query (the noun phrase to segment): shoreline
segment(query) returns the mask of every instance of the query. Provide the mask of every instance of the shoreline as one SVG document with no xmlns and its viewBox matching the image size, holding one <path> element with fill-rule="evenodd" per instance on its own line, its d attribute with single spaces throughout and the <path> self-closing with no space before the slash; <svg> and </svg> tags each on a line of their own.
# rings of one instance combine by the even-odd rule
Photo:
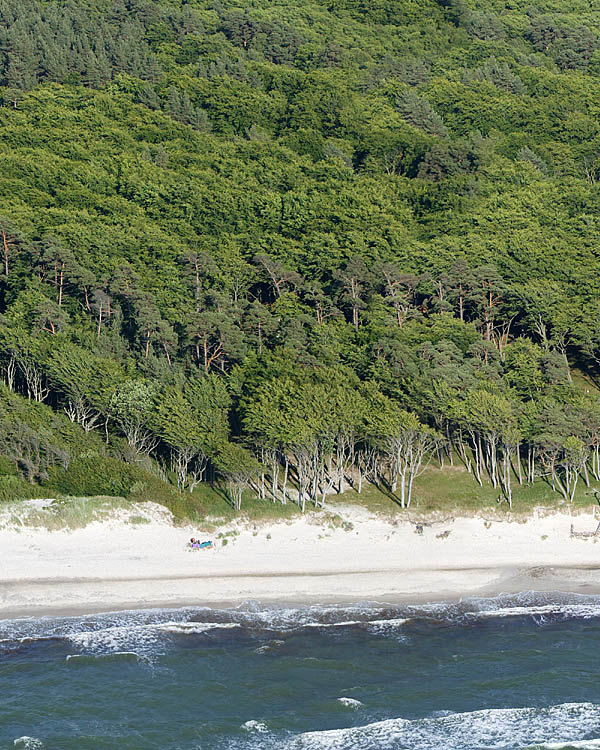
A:
<svg viewBox="0 0 600 750">
<path fill-rule="evenodd" d="M 99 601 L 90 600 L 83 604 L 50 604 L 38 605 L 26 604 L 6 608 L 0 606 L 0 620 L 40 617 L 84 616 L 111 612 L 190 608 L 233 609 L 253 600 L 262 605 L 276 607 L 337 606 L 365 603 L 383 605 L 419 605 L 442 602 L 455 603 L 465 599 L 477 597 L 486 598 L 530 592 L 539 593 L 556 593 L 588 595 L 600 595 L 600 565 L 593 568 L 586 566 L 555 566 L 551 568 L 544 568 L 545 580 L 540 581 L 537 567 L 535 576 L 530 575 L 531 570 L 507 569 L 486 569 L 498 573 L 506 572 L 506 576 L 500 575 L 498 584 L 467 591 L 444 590 L 400 594 L 396 591 L 364 597 L 358 594 L 311 596 L 299 596 L 295 594 L 288 598 L 268 593 L 258 596 L 199 600 L 180 597 L 153 600 L 149 599 L 118 600 L 113 598 L 113 594 L 118 596 L 119 583 L 138 583 L 155 584 L 157 580 L 170 581 L 175 580 L 168 577 L 161 579 L 82 579 L 78 581 L 49 579 L 27 582 L 26 586 L 43 586 L 56 592 L 57 588 L 67 585 L 69 597 L 76 597 L 76 585 L 86 586 L 92 583 L 99 583 L 112 590 L 112 594 Z M 310 579 L 318 578 L 343 579 L 347 574 L 333 573 L 299 574 Z M 280 576 L 272 574 L 267 577 L 276 580 L 280 585 L 294 576 Z M 471 582 L 475 569 L 464 569 L 460 572 Z M 594 573 L 596 581 L 590 583 L 584 573 Z M 214 582 L 220 580 L 219 576 L 205 576 Z M 438 576 L 440 571 L 436 569 L 427 572 Z M 397 571 L 381 571 L 381 575 L 388 575 Z M 267 576 L 247 576 L 257 580 Z M 193 577 L 194 582 L 203 577 Z"/>
<path fill-rule="evenodd" d="M 414 521 L 380 518 L 358 507 L 335 507 L 345 526 L 322 526 L 311 516 L 261 527 L 251 522 L 232 524 L 221 531 L 228 544 L 209 551 L 185 549 L 187 540 L 202 530 L 175 527 L 160 516 L 147 524 L 133 525 L 117 518 L 66 532 L 26 527 L 0 528 L 0 619 L 37 616 L 77 615 L 120 610 L 191 607 L 234 607 L 248 601 L 274 605 L 329 605 L 363 602 L 402 604 L 450 601 L 477 596 L 486 597 L 530 591 L 600 594 L 600 537 L 572 538 L 571 523 L 580 533 L 596 529 L 597 521 L 593 508 L 581 513 L 535 513 L 526 519 L 513 520 L 466 517 L 427 522 L 422 534 L 416 534 Z"/>
</svg>

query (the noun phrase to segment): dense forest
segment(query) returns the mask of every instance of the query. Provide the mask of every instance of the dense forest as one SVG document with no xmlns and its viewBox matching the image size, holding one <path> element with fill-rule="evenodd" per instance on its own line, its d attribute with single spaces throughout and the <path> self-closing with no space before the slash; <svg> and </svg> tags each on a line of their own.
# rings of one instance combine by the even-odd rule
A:
<svg viewBox="0 0 600 750">
<path fill-rule="evenodd" d="M 410 504 L 414 479 L 429 460 L 463 463 L 478 483 L 491 482 L 510 503 L 513 485 L 545 481 L 569 501 L 579 480 L 600 479 L 600 398 L 593 384 L 600 373 L 600 0 L 486 0 L 248 0 L 244 9 L 229 0 L 0 0 L 0 498 L 59 492 L 156 498 L 175 507 L 191 502 L 200 482 L 225 480 L 236 508 L 249 485 L 264 499 L 321 505 L 327 492 L 384 482 L 404 506 Z"/>
</svg>

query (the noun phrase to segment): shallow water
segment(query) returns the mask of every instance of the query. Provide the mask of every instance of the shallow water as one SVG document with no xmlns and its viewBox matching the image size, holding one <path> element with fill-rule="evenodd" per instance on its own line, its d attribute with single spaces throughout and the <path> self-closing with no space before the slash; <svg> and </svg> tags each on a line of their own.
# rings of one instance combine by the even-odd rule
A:
<svg viewBox="0 0 600 750">
<path fill-rule="evenodd" d="M 397 606 L 369 603 L 335 607 L 278 607 L 249 603 L 235 609 L 194 608 L 122 612 L 76 617 L 0 620 L 0 747 L 59 749 L 76 748 L 185 750 L 195 748 L 372 749 L 505 748 L 600 748 L 600 681 L 598 677 L 600 634 L 600 596 L 532 593 L 488 599 L 469 599 L 456 604 Z"/>
</svg>

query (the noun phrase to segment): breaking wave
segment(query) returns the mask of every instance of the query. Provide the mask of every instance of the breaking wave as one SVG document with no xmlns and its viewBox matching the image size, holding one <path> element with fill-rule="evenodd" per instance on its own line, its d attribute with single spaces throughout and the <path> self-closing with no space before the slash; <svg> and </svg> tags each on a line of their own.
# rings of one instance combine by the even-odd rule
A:
<svg viewBox="0 0 600 750">
<path fill-rule="evenodd" d="M 279 746 L 288 750 L 417 750 L 438 750 L 444 748 L 455 750 L 513 750 L 550 748 L 554 750 L 572 748 L 600 748 L 600 705 L 588 703 L 567 703 L 546 708 L 492 709 L 413 720 L 398 718 L 350 728 L 305 733 L 282 742 L 282 738 L 273 738 L 269 748 Z M 594 734 L 597 739 L 588 739 Z M 262 746 L 267 747 L 263 740 Z"/>
<path fill-rule="evenodd" d="M 600 596 L 528 592 L 523 594 L 484 598 L 468 598 L 455 603 L 440 603 L 413 605 L 396 605 L 368 602 L 347 606 L 264 606 L 256 602 L 248 602 L 234 609 L 213 609 L 206 607 L 196 607 L 117 612 L 74 617 L 46 618 L 28 618 L 0 621 L 0 654 L 46 642 L 65 641 L 82 654 L 133 653 L 142 656 L 159 655 L 169 648 L 169 639 L 182 637 L 207 638 L 229 637 L 228 631 L 242 630 L 262 635 L 271 644 L 280 644 L 287 634 L 305 630 L 336 633 L 347 629 L 363 630 L 374 636 L 406 636 L 433 626 L 473 625 L 497 618 L 531 618 L 538 626 L 557 621 L 600 618 Z M 271 649 L 259 647 L 263 653 Z"/>
<path fill-rule="evenodd" d="M 0 707 L 0 741 L 22 748 L 61 747 L 91 748 L 104 738 L 117 736 L 124 746 L 147 747 L 150 737 L 160 736 L 163 750 L 211 746 L 218 750 L 439 750 L 537 750 L 600 749 L 600 692 L 596 687 L 595 652 L 600 626 L 600 596 L 530 592 L 522 594 L 415 605 L 363 602 L 350 605 L 276 606 L 251 601 L 232 609 L 194 607 L 115 612 L 74 617 L 26 618 L 0 621 L 0 658 L 22 682 L 20 700 Z M 40 679 L 37 716 L 47 716 L 46 707 L 53 694 L 43 684 L 48 675 L 69 695 L 65 702 L 87 700 L 76 728 L 67 713 L 55 712 L 52 722 L 20 718 L 21 707 L 39 684 L 28 680 L 38 669 Z M 115 726 L 121 705 L 110 691 L 122 684 L 119 701 L 129 700 L 128 686 L 135 685 L 128 711 L 138 712 Z M 106 689 L 87 693 L 89 686 L 104 685 Z"/>
</svg>

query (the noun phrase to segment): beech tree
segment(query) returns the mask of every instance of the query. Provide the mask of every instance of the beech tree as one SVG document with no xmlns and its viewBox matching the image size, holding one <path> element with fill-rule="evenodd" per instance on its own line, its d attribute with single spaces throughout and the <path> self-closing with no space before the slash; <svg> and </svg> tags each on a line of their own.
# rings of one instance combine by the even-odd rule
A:
<svg viewBox="0 0 600 750">
<path fill-rule="evenodd" d="M 344 268 L 337 271 L 335 275 L 340 287 L 340 299 L 345 305 L 350 307 L 352 324 L 357 332 L 359 325 L 359 312 L 366 307 L 366 298 L 368 294 L 371 280 L 371 275 L 363 259 L 357 256 L 353 256 L 347 263 Z"/>
<path fill-rule="evenodd" d="M 585 483 L 600 481 L 599 419 L 600 327 L 596 207 L 600 170 L 594 102 L 600 97 L 600 37 L 593 11 L 585 7 L 538 11 L 517 3 L 511 10 L 509 35 L 498 13 L 445 2 L 291 2 L 284 6 L 257 0 L 246 12 L 207 0 L 67 3 L 50 0 L 2 0 L 0 36 L 0 373 L 6 387 L 0 402 L 19 407 L 51 445 L 89 451 L 137 478 L 142 463 L 186 490 L 216 473 L 215 459 L 224 444 L 243 446 L 261 465 L 256 490 L 261 497 L 322 506 L 328 495 L 368 481 L 416 494 L 410 453 L 445 464 L 459 459 L 483 486 L 488 482 L 509 500 L 541 480 L 567 500 Z M 44 464 L 42 442 L 20 428 L 6 432 L 26 457 L 14 470 L 37 483 L 53 477 L 60 463 Z M 410 429 L 395 422 L 399 414 L 419 422 Z M 378 413 L 389 429 L 373 430 Z M 137 448 L 123 453 L 121 436 Z M 179 507 L 195 505 L 188 492 Z"/>
<path fill-rule="evenodd" d="M 421 423 L 416 415 L 399 409 L 388 412 L 376 429 L 379 433 L 378 438 L 389 463 L 391 480 L 391 491 L 396 493 L 399 485 L 401 508 L 410 508 L 412 497 L 414 481 L 424 468 L 424 462 L 428 462 L 435 450 L 437 437 L 434 431 Z"/>
<path fill-rule="evenodd" d="M 157 394 L 157 385 L 147 381 L 130 379 L 117 386 L 110 399 L 109 409 L 111 417 L 125 437 L 129 445 L 138 453 L 148 455 L 154 452 L 158 445 L 158 438 L 152 431 L 150 427 Z"/>
<path fill-rule="evenodd" d="M 244 446 L 231 443 L 225 443 L 220 447 L 215 459 L 217 469 L 225 478 L 228 483 L 231 503 L 233 508 L 237 511 L 241 510 L 242 500 L 242 495 L 244 488 L 249 486 L 250 482 L 258 476 L 261 470 L 261 465 Z"/>
<path fill-rule="evenodd" d="M 70 420 L 80 425 L 86 432 L 99 427 L 108 417 L 110 400 L 115 387 L 123 379 L 123 373 L 118 363 L 108 358 L 92 356 L 82 348 L 67 342 L 62 342 L 60 349 L 53 349 L 44 365 L 49 381 L 60 394 L 64 410 Z"/>
<path fill-rule="evenodd" d="M 216 455 L 226 441 L 228 434 L 228 414 L 230 399 L 224 383 L 215 377 L 197 374 L 186 383 L 183 393 L 175 387 L 166 387 L 158 397 L 157 406 L 154 415 L 153 427 L 161 438 L 170 448 L 173 467 L 177 478 L 177 484 L 180 489 L 189 488 L 190 493 L 199 482 L 203 481 L 208 461 Z"/>
<path fill-rule="evenodd" d="M 171 464 L 176 476 L 177 487 L 182 490 L 188 487 L 192 492 L 197 482 L 194 476 L 194 463 L 198 460 L 201 466 L 197 476 L 202 476 L 205 466 L 205 455 L 203 451 L 203 435 L 191 405 L 180 391 L 171 387 L 165 389 L 159 397 L 154 416 L 153 426 L 159 436 L 170 448 L 172 460 Z M 190 468 L 192 473 L 190 480 Z"/>
</svg>

